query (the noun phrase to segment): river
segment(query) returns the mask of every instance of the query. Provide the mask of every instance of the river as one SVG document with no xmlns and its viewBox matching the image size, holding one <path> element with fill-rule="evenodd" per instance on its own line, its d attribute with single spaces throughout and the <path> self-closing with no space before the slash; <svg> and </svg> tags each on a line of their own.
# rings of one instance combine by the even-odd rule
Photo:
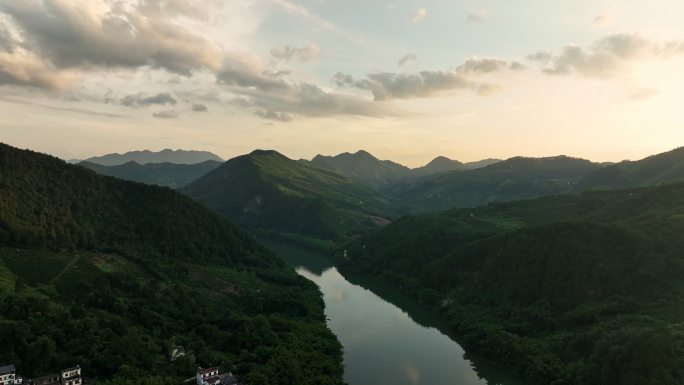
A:
<svg viewBox="0 0 684 385">
<path fill-rule="evenodd" d="M 449 336 L 448 329 L 437 315 L 421 308 L 416 302 L 399 292 L 374 280 L 357 276 L 343 276 L 326 257 L 281 244 L 268 242 L 267 246 L 277 253 L 280 257 L 296 269 L 297 273 L 316 283 L 322 292 L 326 307 L 325 311 L 329 327 L 337 336 L 344 348 L 345 381 L 350 385 L 521 385 L 515 379 L 503 372 L 464 357 L 464 350 Z"/>
</svg>

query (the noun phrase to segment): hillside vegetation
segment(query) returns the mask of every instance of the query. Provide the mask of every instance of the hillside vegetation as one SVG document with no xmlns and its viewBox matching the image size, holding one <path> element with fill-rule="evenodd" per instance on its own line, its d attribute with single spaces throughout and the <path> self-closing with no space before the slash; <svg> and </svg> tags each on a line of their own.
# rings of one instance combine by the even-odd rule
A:
<svg viewBox="0 0 684 385">
<path fill-rule="evenodd" d="M 645 189 L 587 193 L 489 205 L 484 207 L 406 217 L 348 246 L 350 259 L 344 263 L 345 268 L 380 276 L 429 305 L 440 309 L 453 328 L 459 333 L 466 348 L 495 362 L 512 368 L 531 384 L 630 384 L 682 384 L 684 380 L 684 284 L 681 279 L 684 269 L 684 183 Z"/>
<path fill-rule="evenodd" d="M 458 207 L 475 207 L 493 202 L 532 198 L 570 192 L 578 182 L 591 173 L 602 167 L 587 160 L 561 156 L 552 158 L 530 158 L 516 157 L 481 168 L 472 170 L 450 172 L 437 174 L 423 178 L 414 183 L 399 188 L 395 193 L 408 206 L 415 212 L 435 211 Z"/>
<path fill-rule="evenodd" d="M 306 243 L 314 243 L 306 238 L 335 242 L 347 241 L 386 222 L 385 218 L 390 211 L 390 201 L 374 191 L 337 174 L 290 159 L 274 151 L 256 151 L 250 154 L 233 159 L 182 189 L 181 191 L 249 230 L 261 232 L 277 232 Z"/>
<path fill-rule="evenodd" d="M 174 384 L 193 375 L 197 366 L 218 365 L 239 375 L 248 384 L 342 384 L 341 346 L 325 324 L 322 299 L 315 285 L 300 277 L 235 226 L 186 197 L 167 188 L 153 187 L 102 176 L 81 167 L 68 165 L 58 159 L 0 144 L 0 347 L 0 362 L 15 362 L 20 373 L 32 377 L 80 364 L 85 374 L 111 384 Z M 173 363 L 166 358 L 171 345 L 182 345 L 189 354 Z"/>
<path fill-rule="evenodd" d="M 179 188 L 184 186 L 204 175 L 210 171 L 220 166 L 223 163 L 211 160 L 195 164 L 154 163 L 140 164 L 134 161 L 115 166 L 105 166 L 94 163 L 86 162 L 79 163 L 80 166 L 85 167 L 103 175 L 111 176 L 126 180 L 148 184 L 163 186 L 174 188 Z"/>
</svg>

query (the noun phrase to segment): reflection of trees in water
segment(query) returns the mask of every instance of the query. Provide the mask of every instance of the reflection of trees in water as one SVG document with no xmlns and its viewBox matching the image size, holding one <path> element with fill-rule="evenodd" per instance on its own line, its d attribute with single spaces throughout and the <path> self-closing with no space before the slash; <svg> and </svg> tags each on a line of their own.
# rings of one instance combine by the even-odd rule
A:
<svg viewBox="0 0 684 385">
<path fill-rule="evenodd" d="M 398 308 L 408 315 L 415 323 L 425 328 L 432 328 L 436 329 L 452 340 L 458 343 L 458 336 L 452 332 L 445 321 L 434 311 L 427 310 L 414 299 L 400 292 L 396 289 L 372 277 L 367 276 L 338 269 L 341 275 L 350 283 L 364 288 L 370 291 L 382 299 L 390 303 Z M 497 368 L 480 357 L 475 354 L 470 354 L 466 352 L 463 357 L 469 361 L 472 365 L 479 378 L 486 380 L 489 385 L 521 385 L 521 382 L 512 378 L 511 372 Z"/>
<path fill-rule="evenodd" d="M 436 312 L 427 310 L 414 299 L 404 294 L 375 278 L 338 269 L 339 273 L 351 284 L 358 286 L 370 291 L 381 299 L 395 306 L 408 315 L 412 321 L 424 328 L 434 328 L 458 344 L 458 336 L 451 332 L 446 322 Z M 302 268 L 310 273 L 320 277 L 328 270 L 334 267 L 332 259 L 310 251 L 298 249 L 291 246 L 278 242 L 260 240 L 262 244 L 274 251 L 284 261 L 295 268 Z M 465 353 L 464 358 L 470 361 L 478 377 L 487 381 L 488 385 L 520 385 L 519 381 L 512 379 L 510 373 L 494 367 L 476 355 Z"/>
</svg>

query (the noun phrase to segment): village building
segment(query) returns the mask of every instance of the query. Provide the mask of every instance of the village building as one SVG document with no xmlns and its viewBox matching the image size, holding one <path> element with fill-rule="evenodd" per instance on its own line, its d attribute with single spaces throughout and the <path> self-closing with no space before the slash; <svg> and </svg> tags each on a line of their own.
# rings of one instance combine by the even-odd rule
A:
<svg viewBox="0 0 684 385">
<path fill-rule="evenodd" d="M 25 382 L 22 377 L 16 375 L 16 370 L 14 365 L 0 366 L 0 385 L 78 385 L 82 385 L 83 383 L 81 376 L 81 368 L 78 366 L 63 370 L 58 374 L 53 374 L 32 379 Z"/>
<path fill-rule="evenodd" d="M 19 376 L 16 375 L 16 370 L 14 365 L 8 365 L 0 367 L 0 385 L 19 385 L 23 383 L 23 379 Z"/>
<path fill-rule="evenodd" d="M 61 384 L 61 376 L 58 374 L 52 374 L 50 375 L 44 376 L 30 380 L 30 384 L 33 385 L 57 385 Z"/>
<path fill-rule="evenodd" d="M 61 385 L 82 385 L 81 370 L 80 365 L 72 368 L 66 369 L 61 372 Z"/>
<path fill-rule="evenodd" d="M 214 367 L 205 369 L 200 367 L 197 371 L 197 385 L 240 385 L 238 380 L 232 373 L 228 373 L 220 374 L 218 368 Z"/>
</svg>

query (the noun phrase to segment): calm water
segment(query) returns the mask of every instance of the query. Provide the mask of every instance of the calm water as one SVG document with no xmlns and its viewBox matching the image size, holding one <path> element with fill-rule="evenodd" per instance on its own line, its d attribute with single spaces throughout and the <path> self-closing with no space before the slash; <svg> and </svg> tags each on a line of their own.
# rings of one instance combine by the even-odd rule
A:
<svg viewBox="0 0 684 385">
<path fill-rule="evenodd" d="M 447 328 L 436 315 L 423 310 L 411 299 L 386 286 L 362 277 L 344 276 L 324 257 L 279 244 L 267 243 L 269 247 L 296 269 L 298 273 L 316 283 L 320 288 L 324 296 L 329 327 L 338 337 L 344 347 L 345 381 L 350 385 L 521 385 L 506 374 L 464 358 L 464 350 L 444 332 Z"/>
</svg>

